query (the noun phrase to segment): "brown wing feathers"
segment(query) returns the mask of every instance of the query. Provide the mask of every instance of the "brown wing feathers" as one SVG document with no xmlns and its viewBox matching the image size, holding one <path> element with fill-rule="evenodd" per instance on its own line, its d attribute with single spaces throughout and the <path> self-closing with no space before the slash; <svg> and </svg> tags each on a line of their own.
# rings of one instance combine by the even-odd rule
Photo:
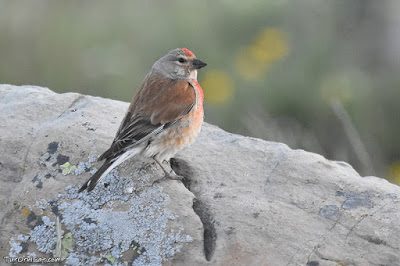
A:
<svg viewBox="0 0 400 266">
<path fill-rule="evenodd" d="M 131 147 L 136 145 L 138 141 L 140 141 L 151 135 L 157 134 L 167 127 L 174 123 L 189 112 L 196 103 L 196 95 L 193 87 L 189 82 L 182 80 L 174 80 L 155 78 L 149 78 L 147 82 L 141 85 L 123 121 L 111 146 L 98 160 L 108 159 L 112 160 L 116 158 Z M 146 86 L 145 90 L 142 89 Z"/>
<path fill-rule="evenodd" d="M 195 95 L 193 87 L 186 81 L 179 81 L 171 86 L 164 90 L 163 94 L 166 94 L 161 99 L 155 102 L 153 110 L 143 110 L 147 113 L 151 114 L 151 122 L 154 124 L 159 124 L 157 123 L 165 124 L 173 121 L 179 118 L 188 113 L 188 107 L 192 108 L 195 103 Z"/>
</svg>

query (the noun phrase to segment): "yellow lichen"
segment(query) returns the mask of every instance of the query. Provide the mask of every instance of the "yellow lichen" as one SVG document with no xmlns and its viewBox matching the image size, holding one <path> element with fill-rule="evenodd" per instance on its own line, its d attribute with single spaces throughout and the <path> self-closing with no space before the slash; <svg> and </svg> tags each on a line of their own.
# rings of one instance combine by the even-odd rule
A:
<svg viewBox="0 0 400 266">
<path fill-rule="evenodd" d="M 22 210 L 22 215 L 25 217 L 30 216 L 28 215 L 32 212 L 30 211 L 29 211 L 25 206 Z"/>
</svg>

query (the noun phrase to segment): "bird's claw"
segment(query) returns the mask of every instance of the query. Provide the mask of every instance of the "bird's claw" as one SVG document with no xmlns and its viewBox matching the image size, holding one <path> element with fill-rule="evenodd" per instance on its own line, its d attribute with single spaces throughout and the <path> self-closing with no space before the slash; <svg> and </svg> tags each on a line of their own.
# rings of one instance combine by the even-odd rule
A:
<svg viewBox="0 0 400 266">
<path fill-rule="evenodd" d="M 177 180 L 184 181 L 185 179 L 185 177 L 177 174 L 174 172 L 170 172 L 172 173 L 167 173 L 161 178 L 156 180 L 151 184 L 153 185 L 157 183 L 159 183 L 163 181 L 168 179 L 173 180 Z"/>
<path fill-rule="evenodd" d="M 173 173 L 167 174 L 166 174 L 164 178 L 175 180 L 177 180 L 184 181 L 185 179 L 185 177 L 177 174 L 174 171 Z"/>
</svg>

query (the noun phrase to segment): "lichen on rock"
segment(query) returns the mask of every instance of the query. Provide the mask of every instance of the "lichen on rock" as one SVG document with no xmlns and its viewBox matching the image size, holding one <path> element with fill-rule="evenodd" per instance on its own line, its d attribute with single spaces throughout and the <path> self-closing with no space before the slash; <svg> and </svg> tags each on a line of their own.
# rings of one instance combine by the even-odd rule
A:
<svg viewBox="0 0 400 266">
<path fill-rule="evenodd" d="M 161 265 L 162 261 L 171 257 L 180 250 L 182 243 L 191 242 L 191 237 L 183 233 L 183 228 L 176 232 L 172 229 L 168 230 L 167 225 L 168 221 L 177 218 L 166 209 L 169 202 L 169 196 L 163 192 L 163 187 L 156 185 L 150 186 L 146 183 L 145 176 L 134 173 L 139 185 L 135 185 L 129 177 L 121 177 L 115 169 L 99 184 L 99 188 L 90 193 L 77 193 L 78 187 L 69 186 L 65 188 L 67 192 L 47 201 L 40 200 L 34 204 L 40 207 L 44 213 L 56 209 L 56 215 L 60 217 L 61 222 L 65 236 L 74 240 L 74 248 L 70 247 L 65 257 L 67 265 L 90 264 L 106 260 L 105 254 L 111 254 L 114 265 L 134 262 L 134 265 Z M 47 254 L 52 253 L 56 245 L 57 237 L 55 221 L 51 221 L 48 216 L 43 215 L 41 224 L 34 227 L 29 233 L 24 242 L 28 241 L 35 243 L 38 250 Z M 132 247 L 132 243 L 138 243 L 139 247 L 135 246 L 136 256 L 129 258 L 123 258 L 124 253 Z M 14 256 L 23 249 L 14 242 L 10 242 Z M 133 187 L 135 193 L 125 193 L 125 187 Z M 82 162 L 78 164 L 89 166 L 88 162 Z M 107 183 L 107 189 L 103 185 Z"/>
</svg>

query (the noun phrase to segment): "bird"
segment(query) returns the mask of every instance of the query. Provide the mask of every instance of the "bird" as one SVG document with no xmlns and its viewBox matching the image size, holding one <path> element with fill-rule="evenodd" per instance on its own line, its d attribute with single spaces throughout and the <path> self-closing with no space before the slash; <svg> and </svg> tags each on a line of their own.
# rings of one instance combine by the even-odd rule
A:
<svg viewBox="0 0 400 266">
<path fill-rule="evenodd" d="M 90 193 L 100 181 L 113 169 L 125 161 L 136 155 L 151 158 L 161 167 L 165 174 L 164 178 L 180 180 L 184 178 L 176 174 L 171 167 L 169 161 L 175 154 L 191 144 L 195 139 L 200 131 L 204 118 L 203 102 L 204 98 L 203 90 L 197 80 L 197 71 L 208 64 L 198 59 L 193 52 L 186 48 L 177 48 L 172 50 L 155 62 L 137 90 L 109 149 L 104 152 L 97 161 L 104 161 L 101 167 L 79 188 L 79 193 L 86 190 Z"/>
</svg>

